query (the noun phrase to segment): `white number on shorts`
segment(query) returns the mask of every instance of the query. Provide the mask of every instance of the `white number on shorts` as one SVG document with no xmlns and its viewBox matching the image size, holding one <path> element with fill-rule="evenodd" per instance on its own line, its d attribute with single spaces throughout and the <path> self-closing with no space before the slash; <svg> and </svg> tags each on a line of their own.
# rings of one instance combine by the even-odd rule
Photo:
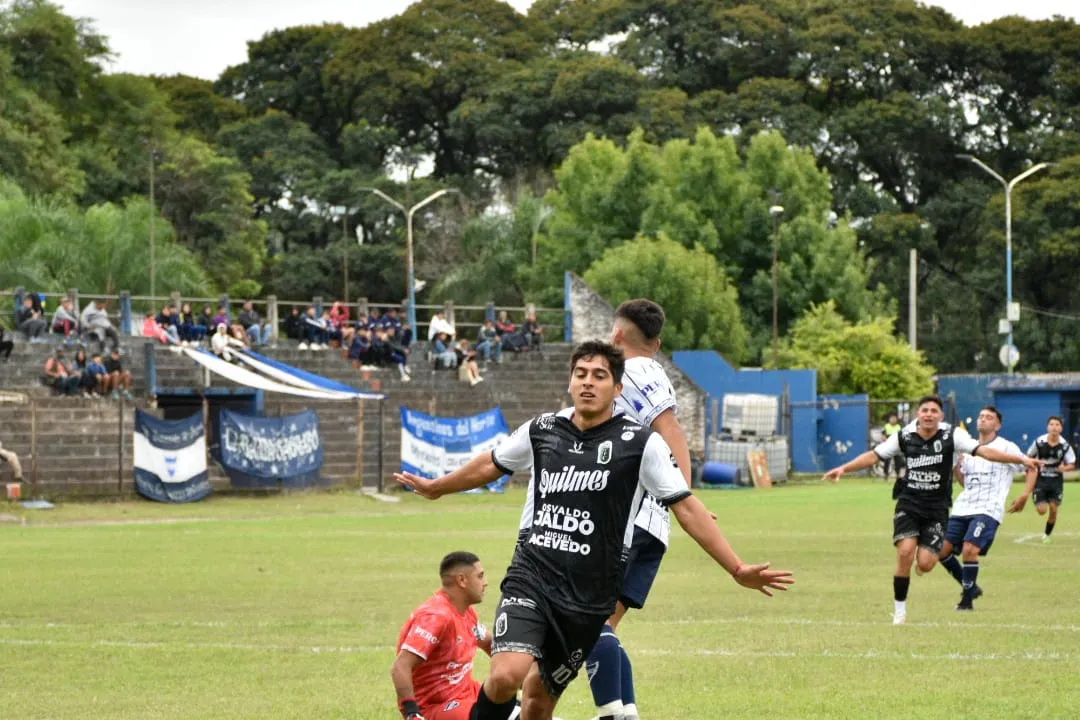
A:
<svg viewBox="0 0 1080 720">
<path fill-rule="evenodd" d="M 561 685 L 569 682 L 573 674 L 573 670 L 561 664 L 552 674 L 552 680 L 557 684 Z"/>
<path fill-rule="evenodd" d="M 972 537 L 978 538 L 981 534 L 982 530 L 984 529 L 985 525 L 984 523 L 978 523 Z"/>
</svg>

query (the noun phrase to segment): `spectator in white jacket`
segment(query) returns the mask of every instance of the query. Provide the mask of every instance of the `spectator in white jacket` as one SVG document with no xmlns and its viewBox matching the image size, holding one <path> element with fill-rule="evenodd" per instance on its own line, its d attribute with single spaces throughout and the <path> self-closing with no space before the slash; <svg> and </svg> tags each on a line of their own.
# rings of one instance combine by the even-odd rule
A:
<svg viewBox="0 0 1080 720">
<path fill-rule="evenodd" d="M 444 310 L 438 310 L 429 323 L 428 341 L 432 343 L 441 334 L 446 334 L 451 341 L 456 335 L 456 328 L 446 319 Z"/>
<path fill-rule="evenodd" d="M 80 316 L 80 322 L 83 330 L 97 335 L 104 345 L 107 339 L 115 349 L 119 346 L 119 337 L 107 314 L 108 300 L 99 302 L 93 301 L 89 302 L 83 310 Z"/>
</svg>

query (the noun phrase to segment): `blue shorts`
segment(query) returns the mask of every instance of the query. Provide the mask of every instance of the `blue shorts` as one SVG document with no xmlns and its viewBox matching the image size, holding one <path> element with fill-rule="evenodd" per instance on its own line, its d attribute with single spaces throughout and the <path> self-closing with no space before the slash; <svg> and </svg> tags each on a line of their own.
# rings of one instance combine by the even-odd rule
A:
<svg viewBox="0 0 1080 720">
<path fill-rule="evenodd" d="M 628 608 L 642 609 L 659 570 L 660 565 L 667 548 L 663 542 L 649 534 L 646 530 L 635 526 L 620 600 Z"/>
<path fill-rule="evenodd" d="M 962 550 L 962 545 L 966 542 L 976 545 L 980 550 L 980 555 L 986 555 L 993 543 L 1000 523 L 989 515 L 982 514 L 970 516 L 954 516 L 949 518 L 946 533 L 946 538 L 953 546 L 953 554 L 960 554 Z"/>
</svg>

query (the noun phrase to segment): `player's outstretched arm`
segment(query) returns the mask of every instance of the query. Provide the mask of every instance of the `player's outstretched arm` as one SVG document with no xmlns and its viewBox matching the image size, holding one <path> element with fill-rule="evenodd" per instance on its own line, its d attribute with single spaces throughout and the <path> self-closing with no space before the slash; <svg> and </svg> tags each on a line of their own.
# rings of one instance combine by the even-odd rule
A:
<svg viewBox="0 0 1080 720">
<path fill-rule="evenodd" d="M 691 477 L 690 470 L 691 464 L 690 453 L 683 429 L 673 409 L 668 409 L 658 415 L 652 422 L 651 429 L 659 433 L 667 443 L 680 469 L 688 487 L 691 487 Z"/>
<path fill-rule="evenodd" d="M 692 494 L 671 506 L 671 510 L 682 527 L 713 559 L 732 575 L 736 582 L 745 587 L 758 590 L 768 596 L 773 596 L 773 590 L 787 591 L 787 586 L 795 583 L 791 571 L 769 570 L 770 564 L 750 565 L 742 563 L 711 516 L 706 507 Z"/>
<path fill-rule="evenodd" d="M 501 477 L 505 473 L 495 465 L 491 452 L 485 452 L 475 457 L 459 469 L 437 479 L 428 479 L 406 472 L 395 473 L 393 478 L 403 485 L 411 487 L 419 494 L 427 499 L 434 500 L 444 495 L 481 487 Z"/>
<path fill-rule="evenodd" d="M 994 462 L 1009 464 L 1023 464 L 1026 468 L 1039 470 L 1043 463 L 1029 456 L 1007 453 L 995 448 L 990 447 L 986 445 L 979 445 L 973 453 L 984 459 Z"/>
<path fill-rule="evenodd" d="M 397 697 L 398 708 L 405 720 L 424 720 L 414 694 L 413 679 L 413 671 L 425 661 L 418 656 L 406 650 L 401 650 L 395 660 L 391 669 L 391 675 Z"/>
<path fill-rule="evenodd" d="M 872 467 L 875 464 L 881 459 L 875 451 L 871 450 L 860 455 L 854 459 L 840 466 L 829 471 L 824 475 L 824 479 L 836 483 L 845 473 L 854 472 Z"/>
<path fill-rule="evenodd" d="M 1025 472 L 1026 479 L 1024 491 L 1014 500 L 1008 510 L 1009 513 L 1021 512 L 1024 508 L 1034 489 L 1037 483 L 1039 474 L 1037 470 L 1029 468 Z"/>
</svg>

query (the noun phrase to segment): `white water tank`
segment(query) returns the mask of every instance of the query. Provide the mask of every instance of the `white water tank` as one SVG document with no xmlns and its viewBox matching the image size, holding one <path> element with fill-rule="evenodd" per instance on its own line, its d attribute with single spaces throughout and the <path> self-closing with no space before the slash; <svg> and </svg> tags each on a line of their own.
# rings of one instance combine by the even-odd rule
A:
<svg viewBox="0 0 1080 720">
<path fill-rule="evenodd" d="M 722 432 L 737 438 L 749 436 L 758 437 L 770 437 L 776 435 L 778 416 L 778 397 L 770 395 L 729 393 L 724 395 L 721 426 Z"/>
</svg>

